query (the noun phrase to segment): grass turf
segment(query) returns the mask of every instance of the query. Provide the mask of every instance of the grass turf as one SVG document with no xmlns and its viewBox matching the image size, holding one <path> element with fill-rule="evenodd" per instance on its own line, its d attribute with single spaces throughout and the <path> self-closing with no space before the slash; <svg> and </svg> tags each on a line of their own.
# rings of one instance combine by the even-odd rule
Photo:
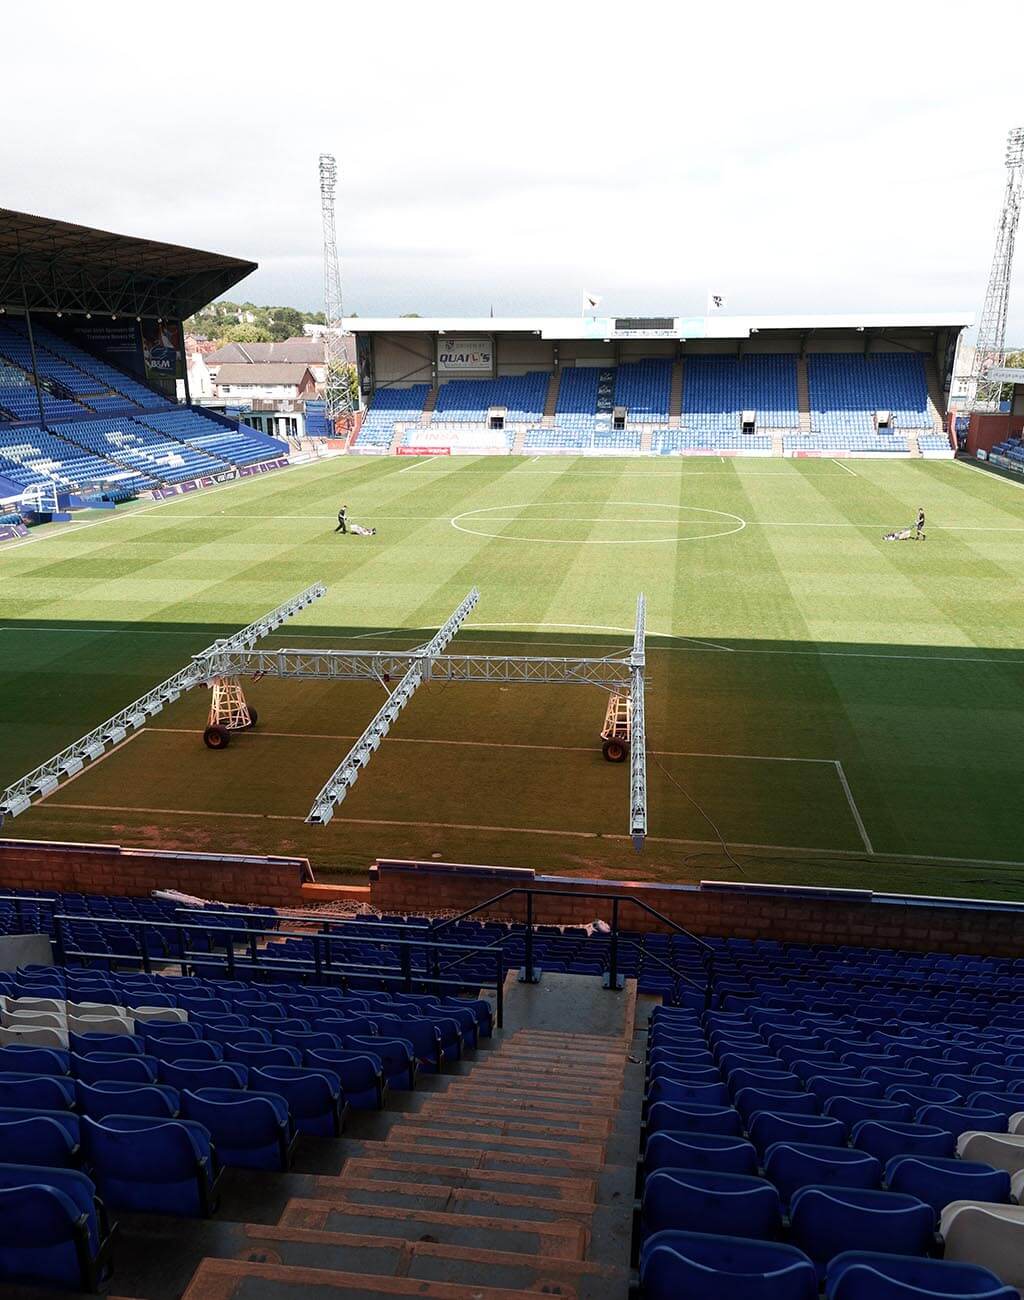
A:
<svg viewBox="0 0 1024 1300">
<path fill-rule="evenodd" d="M 650 841 L 638 857 L 627 840 L 628 768 L 602 762 L 598 738 L 605 698 L 589 687 L 424 686 L 326 829 L 303 823 L 314 795 L 383 699 L 378 686 L 263 680 L 247 688 L 261 724 L 215 755 L 201 746 L 207 696 L 195 691 L 4 830 L 17 836 L 309 855 L 321 875 L 360 870 L 377 855 L 510 863 L 569 873 L 667 879 L 746 878 L 1004 898 L 1024 898 L 1017 806 L 1024 678 L 1021 568 L 1024 496 L 1010 482 L 950 462 L 732 460 L 338 459 L 62 527 L 0 549 L 0 788 L 167 676 L 197 650 L 320 579 L 329 593 L 273 637 L 272 645 L 407 645 L 441 622 L 474 583 L 483 599 L 452 648 L 552 654 L 595 653 L 627 645 L 637 590 L 648 594 Z M 929 511 L 926 543 L 885 543 L 883 532 L 909 523 L 920 503 Z M 334 512 L 344 500 L 353 519 L 379 527 L 376 538 L 335 537 Z"/>
</svg>

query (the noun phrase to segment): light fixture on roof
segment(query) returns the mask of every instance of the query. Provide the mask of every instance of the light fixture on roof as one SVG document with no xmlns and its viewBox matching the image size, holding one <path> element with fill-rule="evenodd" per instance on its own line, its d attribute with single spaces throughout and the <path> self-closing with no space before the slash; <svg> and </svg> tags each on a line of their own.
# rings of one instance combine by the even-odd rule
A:
<svg viewBox="0 0 1024 1300">
<path fill-rule="evenodd" d="M 63 316 L 63 312 L 58 310 L 57 315 L 58 319 L 62 318 Z"/>
<path fill-rule="evenodd" d="M 135 319 L 136 319 L 136 322 L 141 322 L 141 317 L 137 315 Z"/>
<path fill-rule="evenodd" d="M 91 313 L 88 312 L 84 315 L 86 315 L 86 319 L 89 320 L 91 319 Z"/>
<path fill-rule="evenodd" d="M 116 321 L 117 317 L 114 313 L 113 315 L 112 313 L 111 318 L 112 321 Z"/>
</svg>

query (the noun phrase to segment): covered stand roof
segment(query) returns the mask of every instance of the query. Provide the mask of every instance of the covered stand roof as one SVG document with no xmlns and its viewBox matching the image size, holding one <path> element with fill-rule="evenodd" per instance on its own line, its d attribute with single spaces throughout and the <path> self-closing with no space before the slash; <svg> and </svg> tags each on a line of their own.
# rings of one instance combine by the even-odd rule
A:
<svg viewBox="0 0 1024 1300">
<path fill-rule="evenodd" d="M 210 252 L 119 234 L 0 208 L 0 306 L 38 311 L 93 312 L 99 314 L 184 319 L 255 270 L 257 263 Z"/>
</svg>

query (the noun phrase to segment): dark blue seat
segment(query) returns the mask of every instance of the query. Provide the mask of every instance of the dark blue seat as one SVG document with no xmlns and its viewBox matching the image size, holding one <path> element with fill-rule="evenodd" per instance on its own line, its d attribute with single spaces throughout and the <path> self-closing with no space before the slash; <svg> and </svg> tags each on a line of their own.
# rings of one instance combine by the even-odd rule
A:
<svg viewBox="0 0 1024 1300">
<path fill-rule="evenodd" d="M 182 1060 L 173 1062 L 162 1062 L 160 1066 L 160 1080 L 176 1089 L 195 1089 L 205 1087 L 234 1088 L 244 1089 L 247 1085 L 249 1071 L 247 1066 L 232 1061 L 216 1062 Z"/>
<path fill-rule="evenodd" d="M 400 1090 L 413 1088 L 418 1070 L 416 1055 L 413 1044 L 403 1037 L 361 1037 L 356 1035 L 344 1037 L 344 1049 L 368 1053 L 380 1060 L 388 1087 Z"/>
<path fill-rule="evenodd" d="M 1019 1294 L 1014 1287 L 1006 1286 L 989 1270 L 973 1264 L 849 1250 L 837 1256 L 828 1264 L 825 1286 L 826 1300 L 941 1300 L 944 1296 L 950 1300 L 1019 1300 Z"/>
<path fill-rule="evenodd" d="M 646 1300 L 815 1300 L 818 1293 L 817 1275 L 813 1264 L 801 1251 L 780 1243 L 665 1229 L 648 1237 L 642 1247 L 639 1261 L 641 1289 Z"/>
<path fill-rule="evenodd" d="M 728 1235 L 743 1235 L 756 1239 L 775 1239 L 781 1234 L 782 1210 L 778 1192 L 772 1184 L 760 1178 L 695 1170 L 658 1171 L 645 1179 L 641 1202 L 639 1227 L 641 1240 L 666 1228 L 674 1228 Z"/>
<path fill-rule="evenodd" d="M 76 1086 L 76 1095 L 79 1112 L 95 1119 L 102 1119 L 108 1115 L 134 1115 L 161 1118 L 174 1118 L 179 1112 L 179 1100 L 177 1091 L 172 1087 L 111 1080 L 90 1084 L 78 1079 Z"/>
<path fill-rule="evenodd" d="M 63 1125 L 43 1115 L 34 1115 L 19 1119 L 5 1119 L 0 1111 L 0 1153 L 5 1161 L 17 1164 L 29 1164 L 65 1168 L 72 1167 L 76 1162 L 77 1144 Z"/>
<path fill-rule="evenodd" d="M 946 1205 L 955 1200 L 967 1200 L 1007 1204 L 1010 1198 L 1011 1181 L 1009 1173 L 986 1164 L 953 1158 L 914 1156 L 896 1156 L 889 1160 L 885 1170 L 886 1184 L 890 1190 L 915 1196 L 931 1206 L 939 1214 Z"/>
<path fill-rule="evenodd" d="M 0 1048 L 0 1072 L 27 1073 L 37 1075 L 68 1075 L 70 1070 L 69 1053 L 60 1049 L 23 1045 L 10 1045 Z"/>
<path fill-rule="evenodd" d="M 916 1109 L 929 1104 L 942 1104 L 957 1105 L 962 1099 L 962 1095 L 955 1089 L 930 1086 L 917 1086 L 913 1087 L 898 1086 L 886 1088 L 886 1098 L 898 1102 L 906 1102 Z"/>
<path fill-rule="evenodd" d="M 804 1083 L 797 1074 L 777 1069 L 761 1069 L 742 1067 L 733 1069 L 728 1073 L 727 1082 L 729 1091 L 734 1097 L 742 1088 L 749 1087 L 776 1092 L 804 1092 Z"/>
<path fill-rule="evenodd" d="M 311 1031 L 286 1031 L 274 1031 L 273 1040 L 274 1044 L 289 1046 L 297 1049 L 303 1054 L 309 1050 L 318 1048 L 339 1049 L 342 1043 L 342 1037 L 332 1033 Z"/>
<path fill-rule="evenodd" d="M 0 1107 L 27 1108 L 45 1110 L 71 1110 L 74 1105 L 74 1086 L 70 1078 L 47 1075 L 34 1075 L 6 1071 L 0 1073 Z"/>
<path fill-rule="evenodd" d="M 927 1255 L 933 1239 L 934 1212 L 930 1206 L 909 1195 L 862 1189 L 811 1186 L 802 1188 L 794 1194 L 790 1208 L 791 1240 L 814 1261 L 822 1277 L 829 1259 L 846 1250 L 870 1250 L 887 1254 Z"/>
<path fill-rule="evenodd" d="M 750 1142 L 734 1136 L 717 1134 L 656 1132 L 651 1134 L 645 1145 L 643 1163 L 644 1175 L 648 1176 L 661 1168 L 698 1169 L 752 1176 L 757 1175 L 758 1165 L 757 1152 Z"/>
<path fill-rule="evenodd" d="M 69 1035 L 69 1049 L 72 1054 L 82 1055 L 105 1052 L 121 1055 L 144 1055 L 143 1041 L 140 1037 L 133 1035 L 92 1032 L 80 1033 L 72 1031 Z"/>
<path fill-rule="evenodd" d="M 734 1104 L 744 1120 L 749 1121 L 758 1111 L 769 1111 L 773 1113 L 800 1114 L 818 1114 L 821 1108 L 818 1099 L 811 1092 L 780 1092 L 751 1088 L 744 1088 L 734 1097 Z"/>
<path fill-rule="evenodd" d="M 81 1172 L 64 1168 L 8 1164 L 0 1166 L 0 1282 L 79 1291 L 96 1291 L 109 1274 L 109 1229 L 97 1205 L 94 1184 Z"/>
<path fill-rule="evenodd" d="M 200 1025 L 186 1022 L 148 1021 L 136 1020 L 136 1035 L 142 1039 L 145 1045 L 155 1038 L 167 1041 L 197 1041 L 205 1036 Z"/>
<path fill-rule="evenodd" d="M 947 1157 L 954 1155 L 955 1141 L 953 1135 L 945 1130 L 932 1125 L 909 1123 L 899 1123 L 870 1119 L 861 1121 L 853 1127 L 851 1135 L 852 1146 L 876 1156 L 883 1164 L 893 1156 L 915 1154 L 925 1156 Z"/>
<path fill-rule="evenodd" d="M 220 1044 L 203 1039 L 182 1040 L 178 1039 L 157 1038 L 147 1041 L 147 1053 L 161 1061 L 189 1060 L 194 1061 L 204 1060 L 214 1062 L 224 1059 L 224 1050 Z"/>
<path fill-rule="evenodd" d="M 845 1146 L 848 1134 L 846 1126 L 839 1120 L 825 1116 L 780 1114 L 761 1110 L 755 1114 L 749 1124 L 749 1137 L 759 1152 L 763 1152 L 775 1142 L 810 1143 L 821 1146 Z"/>
<path fill-rule="evenodd" d="M 387 1085 L 384 1075 L 383 1061 L 375 1053 L 343 1049 L 318 1049 L 304 1052 L 304 1063 L 312 1069 L 323 1068 L 337 1075 L 340 1081 L 345 1101 L 352 1109 L 381 1109 L 384 1104 L 384 1098 Z"/>
<path fill-rule="evenodd" d="M 158 1074 L 158 1061 L 152 1057 L 132 1055 L 120 1055 L 108 1052 L 96 1052 L 83 1056 L 72 1053 L 71 1066 L 74 1077 L 90 1083 L 108 1080 L 142 1083 L 154 1083 Z"/>
<path fill-rule="evenodd" d="M 833 1097 L 851 1097 L 863 1100 L 883 1100 L 883 1088 L 881 1084 L 865 1079 L 852 1079 L 844 1077 L 837 1077 L 820 1074 L 808 1080 L 807 1089 L 823 1104 Z"/>
<path fill-rule="evenodd" d="M 260 1044 L 236 1043 L 226 1045 L 224 1049 L 225 1061 L 236 1062 L 247 1066 L 286 1065 L 296 1066 L 301 1064 L 301 1053 L 297 1048 L 278 1044 L 268 1046 Z"/>
<path fill-rule="evenodd" d="M 251 1026 L 219 1025 L 209 1025 L 205 1027 L 204 1036 L 208 1041 L 215 1042 L 224 1047 L 230 1044 L 238 1043 L 261 1044 L 268 1046 L 272 1044 L 272 1036 L 270 1031 L 264 1028 Z"/>
<path fill-rule="evenodd" d="M 649 1103 L 664 1101 L 675 1103 L 695 1102 L 699 1104 L 725 1106 L 729 1101 L 728 1087 L 722 1082 L 686 1081 L 679 1079 L 658 1078 L 651 1081 L 647 1095 Z"/>
<path fill-rule="evenodd" d="M 204 1125 L 179 1119 L 161 1120 L 135 1116 L 107 1116 L 102 1122 L 82 1117 L 83 1145 L 102 1200 L 109 1207 L 137 1213 L 167 1214 L 184 1217 L 208 1217 L 216 1207 L 220 1165 Z"/>
<path fill-rule="evenodd" d="M 651 1105 L 646 1120 L 646 1127 L 649 1134 L 660 1131 L 700 1133 L 714 1133 L 738 1136 L 742 1134 L 743 1128 L 740 1115 L 736 1109 L 726 1106 L 713 1106 L 696 1103 L 680 1104 L 665 1102 L 656 1102 Z"/>
<path fill-rule="evenodd" d="M 964 1132 L 973 1130 L 993 1132 L 1006 1131 L 1007 1118 L 994 1111 L 975 1107 L 938 1105 L 932 1104 L 921 1108 L 914 1117 L 917 1123 L 931 1125 L 945 1130 L 957 1138 Z"/>
<path fill-rule="evenodd" d="M 331 1070 L 289 1066 L 253 1067 L 250 1073 L 249 1088 L 279 1095 L 287 1102 L 295 1128 L 298 1132 L 316 1136 L 338 1136 L 342 1132 L 346 1104 L 339 1076 Z"/>
<path fill-rule="evenodd" d="M 274 1093 L 241 1092 L 233 1089 L 204 1088 L 197 1091 L 185 1090 L 182 1095 L 182 1109 L 185 1117 L 204 1126 L 210 1134 L 221 1163 L 225 1165 L 261 1169 L 286 1170 L 289 1166 L 295 1141 L 288 1105 L 281 1095 Z"/>
<path fill-rule="evenodd" d="M 697 1063 L 660 1060 L 651 1063 L 647 1077 L 651 1081 L 658 1079 L 683 1083 L 704 1085 L 710 1083 L 722 1083 L 721 1071 L 712 1063 Z"/>
<path fill-rule="evenodd" d="M 55 1110 L 42 1109 L 35 1106 L 21 1107 L 5 1107 L 0 1107 L 0 1123 L 9 1123 L 31 1118 L 42 1117 L 52 1120 L 65 1130 L 73 1145 L 78 1147 L 80 1140 L 78 1115 L 67 1109 Z"/>
<path fill-rule="evenodd" d="M 863 1119 L 876 1118 L 885 1121 L 910 1122 L 914 1119 L 915 1109 L 908 1104 L 884 1100 L 866 1100 L 858 1098 L 837 1096 L 829 1099 L 822 1108 L 822 1113 L 830 1117 L 838 1119 L 849 1127 Z"/>
<path fill-rule="evenodd" d="M 769 1147 L 764 1156 L 764 1174 L 778 1189 L 783 1203 L 788 1205 L 798 1188 L 811 1185 L 877 1189 L 881 1186 L 882 1167 L 879 1160 L 864 1152 L 842 1147 L 780 1141 Z"/>
</svg>

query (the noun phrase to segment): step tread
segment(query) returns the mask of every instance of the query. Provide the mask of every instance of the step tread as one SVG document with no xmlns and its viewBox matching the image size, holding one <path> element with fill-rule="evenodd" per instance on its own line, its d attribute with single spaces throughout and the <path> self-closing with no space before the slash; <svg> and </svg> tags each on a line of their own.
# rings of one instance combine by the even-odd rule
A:
<svg viewBox="0 0 1024 1300">
<path fill-rule="evenodd" d="M 508 1147 L 522 1148 L 527 1152 L 557 1152 L 573 1158 L 594 1160 L 599 1163 L 603 1161 L 603 1145 L 599 1143 L 566 1140 L 564 1136 L 557 1138 L 545 1138 L 522 1136 L 512 1133 L 482 1134 L 472 1129 L 457 1129 L 441 1132 L 433 1125 L 413 1121 L 392 1127 L 383 1145 L 387 1147 L 396 1141 L 417 1142 L 430 1146 L 442 1140 L 460 1143 L 469 1148 L 502 1149 Z"/>
<path fill-rule="evenodd" d="M 595 1210 L 593 1202 L 560 1200 L 521 1193 L 401 1180 L 383 1180 L 350 1175 L 345 1177 L 321 1176 L 316 1179 L 315 1194 L 318 1198 L 360 1206 L 376 1204 L 385 1205 L 402 1204 L 402 1198 L 414 1199 L 444 1213 L 459 1214 L 464 1206 L 481 1207 L 467 1212 L 487 1214 L 489 1210 L 483 1207 L 514 1209 L 522 1213 L 523 1220 L 538 1221 L 526 1211 L 534 1211 L 551 1217 L 562 1216 L 589 1220 Z"/>
<path fill-rule="evenodd" d="M 422 1238 L 426 1233 L 447 1235 L 449 1244 L 461 1244 L 455 1238 L 465 1239 L 482 1232 L 499 1238 L 503 1236 L 536 1239 L 536 1249 L 526 1251 L 558 1258 L 585 1259 L 588 1236 L 586 1226 L 573 1220 L 530 1221 L 522 1224 L 494 1215 L 453 1215 L 431 1209 L 414 1209 L 393 1206 L 381 1207 L 312 1197 L 289 1199 L 278 1226 L 313 1228 L 324 1230 L 355 1230 L 359 1220 L 388 1223 L 393 1234 L 398 1225 L 407 1225 Z M 339 1217 L 338 1229 L 333 1229 L 332 1220 Z"/>
<path fill-rule="evenodd" d="M 350 1157 L 344 1163 L 338 1177 L 343 1180 L 351 1174 L 360 1178 L 383 1177 L 384 1181 L 392 1181 L 389 1175 L 414 1178 L 420 1182 L 443 1178 L 447 1185 L 454 1187 L 480 1184 L 482 1189 L 507 1183 L 523 1189 L 532 1188 L 534 1194 L 548 1194 L 552 1202 L 563 1200 L 580 1202 L 596 1200 L 597 1183 L 595 1178 L 551 1176 L 530 1171 L 521 1173 L 450 1164 L 419 1164 L 375 1157 Z"/>
<path fill-rule="evenodd" d="M 414 1278 L 344 1272 L 293 1266 L 205 1258 L 199 1266 L 181 1300 L 244 1300 L 247 1282 L 253 1282 L 252 1295 L 281 1297 L 307 1295 L 310 1291 L 327 1289 L 336 1300 L 370 1300 L 374 1297 L 393 1296 L 417 1296 L 432 1300 L 536 1300 L 537 1292 L 532 1290 L 429 1281 Z"/>
<path fill-rule="evenodd" d="M 593 1176 L 605 1166 L 601 1160 L 562 1156 L 542 1156 L 535 1152 L 527 1153 L 481 1148 L 458 1148 L 449 1144 L 433 1146 L 396 1139 L 385 1144 L 378 1144 L 385 1159 L 404 1162 L 406 1155 L 412 1164 L 447 1164 L 454 1160 L 471 1168 L 510 1171 L 544 1172 L 554 1176 L 581 1174 Z"/>
<path fill-rule="evenodd" d="M 580 1121 L 580 1128 L 575 1132 L 544 1122 L 543 1117 L 531 1118 L 521 1114 L 489 1115 L 478 1113 L 465 1114 L 460 1106 L 454 1115 L 449 1107 L 441 1110 L 424 1110 L 396 1113 L 392 1128 L 415 1128 L 428 1127 L 440 1133 L 467 1131 L 467 1121 L 471 1121 L 473 1130 L 478 1135 L 494 1134 L 498 1136 L 518 1134 L 537 1137 L 552 1137 L 567 1142 L 583 1141 L 599 1142 L 608 1135 L 608 1121 Z"/>
<path fill-rule="evenodd" d="M 613 1115 L 597 1116 L 584 1116 L 570 1111 L 568 1104 L 564 1110 L 522 1102 L 512 1106 L 496 1101 L 477 1101 L 461 1098 L 456 1109 L 440 1095 L 428 1100 L 414 1112 L 405 1113 L 440 1119 L 451 1119 L 454 1109 L 459 1117 L 473 1118 L 474 1122 L 501 1121 L 520 1123 L 542 1124 L 549 1129 L 571 1128 L 580 1133 L 600 1138 L 608 1135 L 612 1126 Z"/>
</svg>

